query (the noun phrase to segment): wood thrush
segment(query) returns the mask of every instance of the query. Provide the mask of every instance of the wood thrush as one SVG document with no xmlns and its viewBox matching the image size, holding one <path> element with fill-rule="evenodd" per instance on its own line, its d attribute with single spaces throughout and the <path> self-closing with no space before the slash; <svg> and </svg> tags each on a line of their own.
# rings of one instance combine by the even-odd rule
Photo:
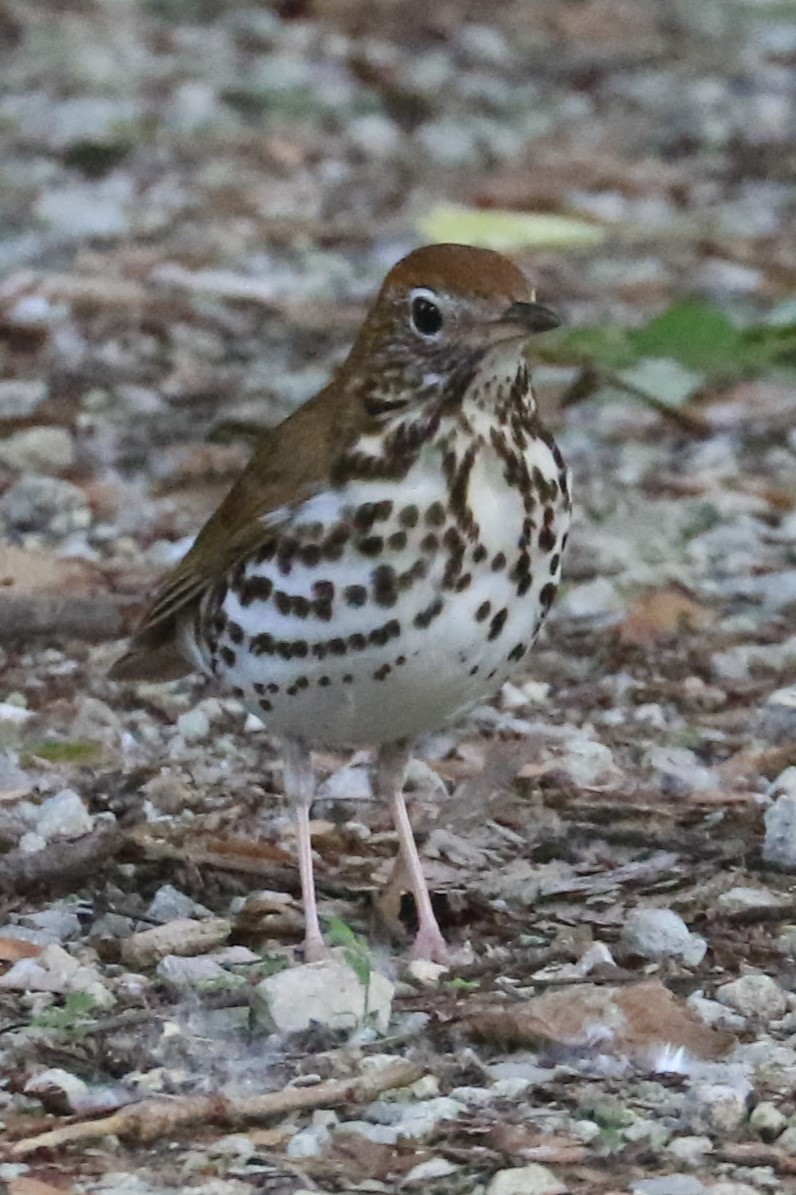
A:
<svg viewBox="0 0 796 1195">
<path fill-rule="evenodd" d="M 389 799 L 420 922 L 414 954 L 442 961 L 447 949 L 436 921 L 402 793 L 409 746 L 416 736 L 454 722 L 469 708 L 495 693 L 526 657 L 556 592 L 571 510 L 566 467 L 557 446 L 539 420 L 523 351 L 528 337 L 560 323 L 553 311 L 531 299 L 527 279 L 512 262 L 488 250 L 444 243 L 415 250 L 390 270 L 348 357 L 326 388 L 262 438 L 244 472 L 155 597 L 129 647 L 110 674 L 120 680 L 165 680 L 199 669 L 212 675 L 284 740 L 286 793 L 295 806 L 308 959 L 324 953 L 314 889 L 308 812 L 315 792 L 309 750 L 314 746 L 377 746 L 377 788 Z"/>
</svg>

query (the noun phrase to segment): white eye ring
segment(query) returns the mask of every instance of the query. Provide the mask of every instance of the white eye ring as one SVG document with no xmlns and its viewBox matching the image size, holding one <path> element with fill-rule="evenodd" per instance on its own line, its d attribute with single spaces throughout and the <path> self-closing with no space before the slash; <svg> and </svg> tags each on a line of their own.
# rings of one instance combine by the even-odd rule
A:
<svg viewBox="0 0 796 1195">
<path fill-rule="evenodd" d="M 415 332 L 427 340 L 437 339 L 443 328 L 444 320 L 437 295 L 430 289 L 419 287 L 413 289 L 410 293 L 410 323 Z"/>
</svg>

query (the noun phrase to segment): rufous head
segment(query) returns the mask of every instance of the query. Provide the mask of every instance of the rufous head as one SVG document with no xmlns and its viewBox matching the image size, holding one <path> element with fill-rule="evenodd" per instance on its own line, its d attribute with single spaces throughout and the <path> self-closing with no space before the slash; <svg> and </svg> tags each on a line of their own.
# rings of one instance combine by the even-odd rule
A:
<svg viewBox="0 0 796 1195">
<path fill-rule="evenodd" d="M 447 379 L 466 365 L 493 358 L 499 373 L 511 373 L 522 360 L 524 345 L 531 335 L 556 328 L 561 322 L 553 310 L 533 300 L 527 278 L 514 263 L 494 251 L 457 244 L 437 244 L 417 249 L 398 262 L 388 274 L 364 324 L 349 360 L 347 370 L 367 374 L 385 397 L 401 389 L 429 399 L 433 390 L 443 390 Z"/>
</svg>

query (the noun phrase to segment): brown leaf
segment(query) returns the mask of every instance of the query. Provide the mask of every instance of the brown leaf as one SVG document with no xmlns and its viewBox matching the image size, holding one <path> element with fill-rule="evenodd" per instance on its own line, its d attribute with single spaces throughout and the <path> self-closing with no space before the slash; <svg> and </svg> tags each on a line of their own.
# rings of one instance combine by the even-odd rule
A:
<svg viewBox="0 0 796 1195">
<path fill-rule="evenodd" d="M 645 646 L 662 639 L 670 638 L 682 631 L 695 631 L 706 627 L 715 621 L 715 613 L 692 599 L 679 589 L 671 588 L 646 594 L 632 605 L 628 614 L 619 629 L 619 638 L 623 644 L 638 646 Z"/>
<path fill-rule="evenodd" d="M 549 991 L 522 1004 L 487 1008 L 466 1019 L 465 1026 L 476 1038 L 506 1047 L 536 1047 L 542 1044 L 584 1049 L 599 1048 L 601 1053 L 631 1057 L 648 1065 L 664 1050 L 683 1050 L 700 1059 L 714 1059 L 727 1052 L 734 1040 L 731 1035 L 707 1027 L 659 981 L 649 981 L 622 987 L 612 987 L 582 984 L 563 989 Z"/>
<path fill-rule="evenodd" d="M 56 1186 L 33 1177 L 19 1177 L 6 1180 L 8 1195 L 67 1195 L 75 1189 L 70 1185 L 66 1186 Z"/>
<path fill-rule="evenodd" d="M 22 959 L 38 957 L 42 952 L 42 947 L 26 941 L 8 937 L 0 937 L 0 961 L 14 963 Z"/>
</svg>

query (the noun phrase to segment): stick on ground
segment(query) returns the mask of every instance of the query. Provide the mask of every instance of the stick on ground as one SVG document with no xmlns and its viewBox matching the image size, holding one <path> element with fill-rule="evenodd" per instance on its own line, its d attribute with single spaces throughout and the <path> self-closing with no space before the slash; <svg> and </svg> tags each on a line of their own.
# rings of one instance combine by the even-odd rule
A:
<svg viewBox="0 0 796 1195">
<path fill-rule="evenodd" d="M 148 1142 L 173 1135 L 199 1124 L 239 1124 L 305 1109 L 336 1106 L 347 1103 L 367 1103 L 389 1088 L 406 1086 L 422 1076 L 423 1068 L 417 1064 L 407 1061 L 388 1066 L 371 1075 L 325 1082 L 309 1087 L 287 1088 L 281 1091 L 241 1098 L 225 1096 L 218 1092 L 205 1095 L 145 1100 L 123 1108 L 111 1115 L 94 1120 L 77 1122 L 17 1141 L 10 1148 L 11 1157 L 22 1157 L 41 1149 L 55 1149 L 113 1134 L 129 1140 Z"/>
</svg>

